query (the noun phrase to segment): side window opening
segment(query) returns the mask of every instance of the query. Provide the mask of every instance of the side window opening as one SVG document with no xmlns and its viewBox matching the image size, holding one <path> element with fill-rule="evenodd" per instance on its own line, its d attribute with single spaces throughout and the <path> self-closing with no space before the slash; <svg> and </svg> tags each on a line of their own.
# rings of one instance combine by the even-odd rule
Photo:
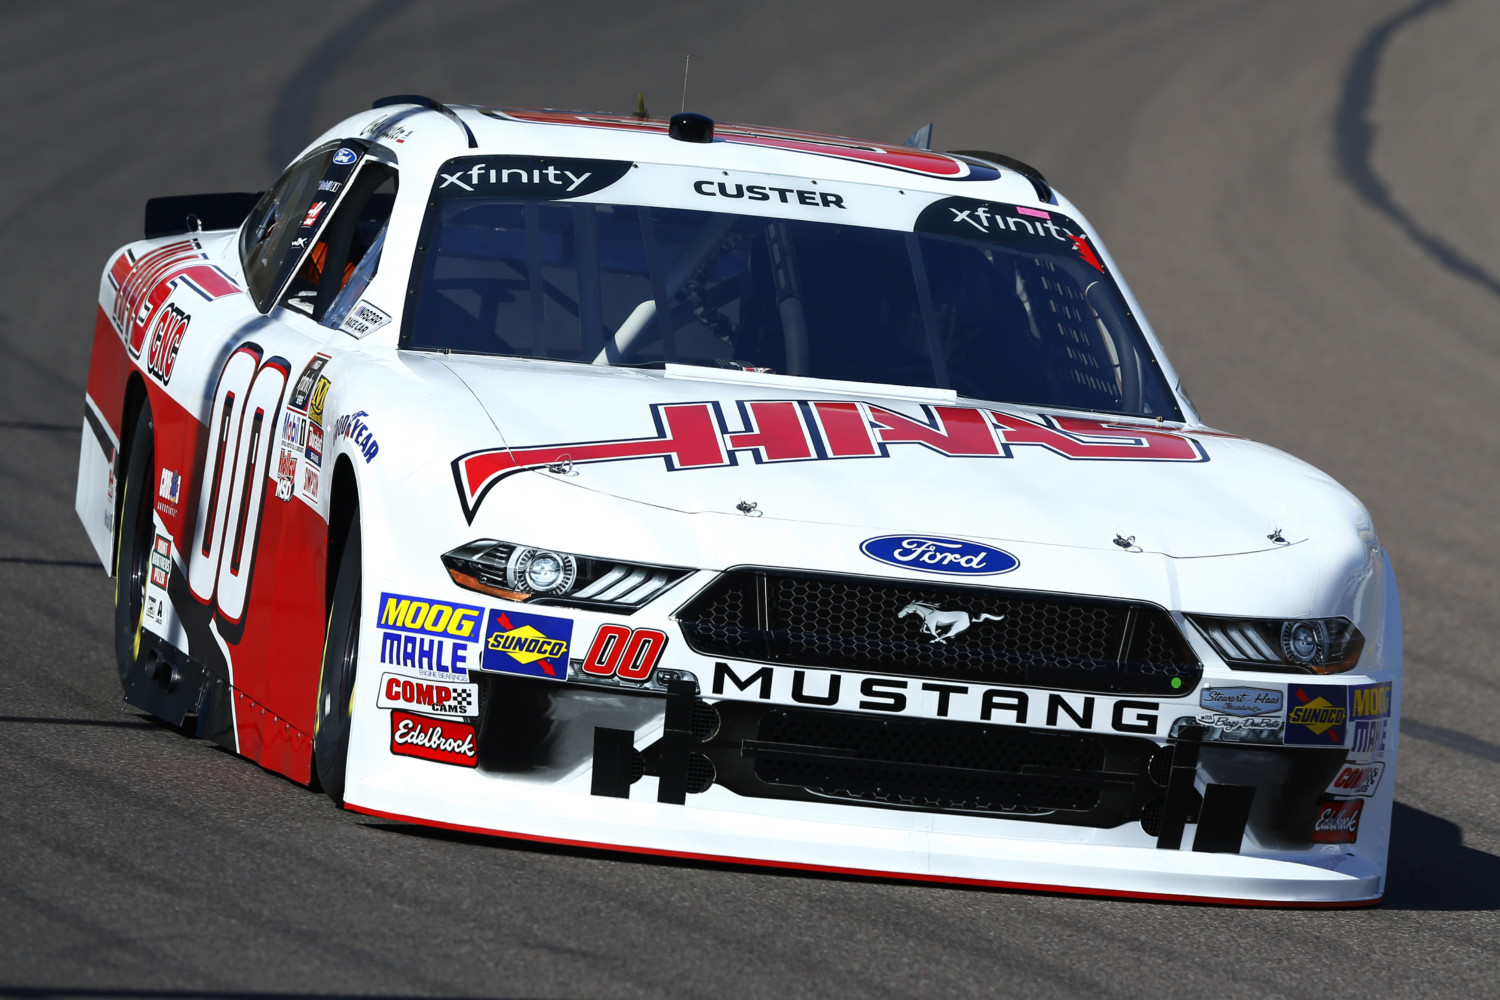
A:
<svg viewBox="0 0 1500 1000">
<path fill-rule="evenodd" d="M 329 144 L 294 164 L 263 196 L 252 211 L 241 233 L 240 246 L 241 260 L 249 292 L 259 309 L 264 312 L 270 307 L 272 298 L 278 290 L 284 262 L 301 249 L 295 246 L 298 231 L 304 221 L 320 182 L 333 161 L 338 145 Z"/>
<path fill-rule="evenodd" d="M 385 228 L 392 211 L 397 187 L 397 174 L 393 167 L 367 160 L 349 184 L 349 188 L 335 212 L 318 233 L 288 285 L 281 303 L 327 325 L 337 325 L 374 275 L 383 245 Z"/>
</svg>

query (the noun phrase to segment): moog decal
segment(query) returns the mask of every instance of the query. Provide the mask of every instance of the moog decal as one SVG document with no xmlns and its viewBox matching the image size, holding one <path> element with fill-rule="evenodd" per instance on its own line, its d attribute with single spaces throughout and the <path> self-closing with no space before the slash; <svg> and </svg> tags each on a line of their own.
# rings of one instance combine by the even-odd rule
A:
<svg viewBox="0 0 1500 1000">
<path fill-rule="evenodd" d="M 1196 441 L 1182 433 L 1134 424 L 1073 417 L 1044 416 L 1038 422 L 1007 413 L 962 406 L 922 405 L 920 416 L 909 416 L 873 402 L 758 400 L 737 402 L 739 430 L 731 428 L 718 401 L 650 405 L 656 434 L 635 438 L 484 449 L 455 458 L 453 468 L 462 506 L 470 522 L 486 492 L 507 475 L 568 460 L 574 465 L 653 458 L 664 460 L 668 471 L 737 466 L 743 453 L 755 463 L 890 458 L 892 445 L 916 445 L 946 457 L 1009 459 L 1017 446 L 1037 446 L 1069 460 L 1204 462 L 1209 457 Z"/>
</svg>

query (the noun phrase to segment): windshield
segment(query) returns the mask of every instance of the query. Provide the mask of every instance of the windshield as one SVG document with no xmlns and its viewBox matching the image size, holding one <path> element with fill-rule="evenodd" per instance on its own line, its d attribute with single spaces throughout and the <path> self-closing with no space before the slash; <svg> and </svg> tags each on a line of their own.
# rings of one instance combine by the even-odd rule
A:
<svg viewBox="0 0 1500 1000">
<path fill-rule="evenodd" d="M 850 381 L 948 389 L 974 399 L 1178 419 L 1182 417 L 1143 336 L 1079 226 L 1057 212 L 949 197 L 926 207 L 910 232 L 825 221 L 529 196 L 530 191 L 490 190 L 480 184 L 468 191 L 435 191 L 412 272 L 414 304 L 405 311 L 402 346 L 604 365 L 660 367 L 668 363 L 733 368 Z M 771 203 L 782 188 L 714 182 L 715 208 L 737 197 Z"/>
</svg>

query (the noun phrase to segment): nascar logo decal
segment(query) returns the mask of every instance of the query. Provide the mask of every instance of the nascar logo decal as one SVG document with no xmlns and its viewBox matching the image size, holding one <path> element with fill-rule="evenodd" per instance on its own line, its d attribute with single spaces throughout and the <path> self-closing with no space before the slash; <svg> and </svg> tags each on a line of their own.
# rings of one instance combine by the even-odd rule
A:
<svg viewBox="0 0 1500 1000">
<path fill-rule="evenodd" d="M 483 654 L 483 670 L 519 674 L 562 680 L 567 676 L 567 658 L 573 624 L 572 620 L 492 608 L 489 613 L 485 646 Z"/>
<path fill-rule="evenodd" d="M 566 461 L 576 464 L 662 458 L 669 471 L 737 466 L 740 452 L 747 452 L 755 463 L 889 457 L 890 444 L 913 444 L 948 457 L 1011 458 L 1013 446 L 1035 445 L 1069 460 L 1103 460 L 1201 462 L 1209 460 L 1199 443 L 1179 432 L 1134 424 L 1070 417 L 1045 417 L 1036 422 L 1006 413 L 961 406 L 923 405 L 921 416 L 911 417 L 871 402 L 761 400 L 737 402 L 740 430 L 732 430 L 718 402 L 651 404 L 650 411 L 657 433 L 648 437 L 481 450 L 461 456 L 452 463 L 463 511 L 471 522 L 486 492 L 505 476 Z"/>
</svg>

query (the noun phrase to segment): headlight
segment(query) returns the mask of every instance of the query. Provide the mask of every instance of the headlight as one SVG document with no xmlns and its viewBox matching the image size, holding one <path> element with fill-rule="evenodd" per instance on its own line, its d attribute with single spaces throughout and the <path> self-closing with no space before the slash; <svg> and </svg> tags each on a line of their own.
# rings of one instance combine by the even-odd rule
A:
<svg viewBox="0 0 1500 1000">
<path fill-rule="evenodd" d="M 1348 671 L 1357 664 L 1364 640 L 1357 628 L 1346 618 L 1275 619 L 1235 619 L 1188 615 L 1189 620 L 1201 631 L 1230 666 L 1249 669 L 1326 674 Z"/>
<path fill-rule="evenodd" d="M 482 538 L 445 553 L 441 559 L 455 583 L 464 588 L 510 600 L 634 610 L 686 577 L 691 570 L 592 558 L 571 553 Z"/>
</svg>

